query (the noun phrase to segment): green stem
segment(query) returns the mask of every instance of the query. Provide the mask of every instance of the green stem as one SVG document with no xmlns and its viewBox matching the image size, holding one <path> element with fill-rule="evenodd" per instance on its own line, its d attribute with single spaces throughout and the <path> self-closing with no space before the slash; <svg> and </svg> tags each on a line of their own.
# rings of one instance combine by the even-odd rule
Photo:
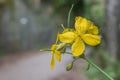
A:
<svg viewBox="0 0 120 80">
<path fill-rule="evenodd" d="M 72 5 L 69 11 L 68 16 L 68 20 L 67 25 L 69 29 L 70 27 L 70 20 L 71 12 L 72 10 L 74 5 L 72 3 Z"/>
<path fill-rule="evenodd" d="M 63 29 L 64 31 L 65 29 L 65 28 L 63 24 L 61 24 L 61 26 Z"/>
<path fill-rule="evenodd" d="M 46 48 L 48 49 L 40 49 L 40 51 L 51 51 L 53 50 Z"/>
<path fill-rule="evenodd" d="M 86 57 L 84 57 L 84 58 L 87 62 L 93 66 L 104 75 L 110 80 L 114 80 L 114 79 L 101 69 L 99 67 Z"/>
</svg>

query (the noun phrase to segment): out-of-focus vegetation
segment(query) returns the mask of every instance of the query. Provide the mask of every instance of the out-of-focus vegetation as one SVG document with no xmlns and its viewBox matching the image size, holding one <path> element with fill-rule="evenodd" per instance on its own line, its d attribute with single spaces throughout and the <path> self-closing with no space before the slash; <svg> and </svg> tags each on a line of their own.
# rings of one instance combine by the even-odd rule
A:
<svg viewBox="0 0 120 80">
<path fill-rule="evenodd" d="M 97 25 L 99 26 L 97 27 L 102 27 L 104 22 L 104 14 L 105 16 L 104 9 L 105 9 L 104 2 L 106 1 L 102 0 L 74 0 L 76 1 L 68 0 L 57 0 L 59 1 L 53 0 L 55 2 L 53 3 L 55 6 L 56 11 L 60 13 L 62 15 L 67 19 L 68 11 L 69 10 L 71 5 L 74 4 L 74 7 L 72 12 L 73 16 L 72 17 L 72 21 L 70 22 L 74 23 L 74 20 L 75 16 L 79 16 L 79 15 L 91 20 Z M 58 4 L 55 4 L 56 3 Z M 62 13 L 63 12 L 65 13 Z"/>
<path fill-rule="evenodd" d="M 119 79 L 120 71 L 120 66 L 119 62 L 114 56 L 110 56 L 110 55 L 105 49 L 101 48 L 97 49 L 97 55 L 95 51 L 95 54 L 93 51 L 93 54 L 92 54 L 92 52 L 90 56 L 92 60 L 92 61 L 102 68 L 105 72 L 106 72 L 116 80 L 119 80 L 120 78 Z M 86 73 L 88 76 L 88 80 L 101 80 L 99 79 L 104 80 L 109 80 L 97 70 L 92 66 L 91 65 L 88 71 L 86 71 Z M 93 55 L 92 57 L 91 55 Z"/>
</svg>

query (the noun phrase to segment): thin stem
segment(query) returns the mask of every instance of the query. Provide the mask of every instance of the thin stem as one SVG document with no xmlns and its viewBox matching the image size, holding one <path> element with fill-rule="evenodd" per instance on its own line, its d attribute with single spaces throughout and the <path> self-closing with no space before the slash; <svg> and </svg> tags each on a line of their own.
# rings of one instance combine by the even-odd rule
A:
<svg viewBox="0 0 120 80">
<path fill-rule="evenodd" d="M 72 3 L 72 5 L 69 11 L 68 16 L 68 20 L 67 25 L 69 29 L 70 27 L 70 20 L 71 12 L 72 10 L 74 5 Z"/>
<path fill-rule="evenodd" d="M 63 24 L 61 24 L 61 26 L 63 29 L 64 31 L 65 29 L 65 28 Z"/>
<path fill-rule="evenodd" d="M 99 67 L 86 57 L 84 57 L 84 58 L 87 62 L 93 66 L 104 75 L 110 80 L 114 80 L 114 79 L 101 69 Z"/>
<path fill-rule="evenodd" d="M 76 58 L 71 62 L 73 63 L 77 60 L 81 58 L 78 57 Z"/>
<path fill-rule="evenodd" d="M 50 49 L 40 49 L 40 51 L 53 51 Z"/>
</svg>

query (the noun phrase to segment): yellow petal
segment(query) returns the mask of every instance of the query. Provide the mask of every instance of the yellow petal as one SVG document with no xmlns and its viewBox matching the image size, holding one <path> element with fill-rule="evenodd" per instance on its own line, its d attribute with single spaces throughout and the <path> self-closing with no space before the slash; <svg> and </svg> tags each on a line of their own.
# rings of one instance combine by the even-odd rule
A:
<svg viewBox="0 0 120 80">
<path fill-rule="evenodd" d="M 92 24 L 93 23 L 88 20 L 79 16 L 80 17 L 76 17 L 75 20 L 76 20 L 75 23 L 75 28 L 77 32 L 77 33 L 82 34 L 84 34 Z"/>
<path fill-rule="evenodd" d="M 54 69 L 55 62 L 54 55 L 53 53 L 52 55 L 51 64 L 50 62 L 51 69 Z"/>
<path fill-rule="evenodd" d="M 88 33 L 96 35 L 98 35 L 99 31 L 98 32 L 98 27 L 94 25 L 91 25 L 89 28 Z"/>
<path fill-rule="evenodd" d="M 76 36 L 74 32 L 67 32 L 63 33 L 58 35 L 60 36 L 58 36 L 60 41 L 65 43 L 69 43 L 73 42 Z"/>
<path fill-rule="evenodd" d="M 82 55 L 85 49 L 85 46 L 83 42 L 80 38 L 77 38 L 73 44 L 72 47 L 72 52 L 73 56 L 78 56 Z"/>
<path fill-rule="evenodd" d="M 68 32 L 73 32 L 74 30 L 70 28 L 65 28 L 67 29 L 64 29 L 63 33 Z"/>
<path fill-rule="evenodd" d="M 65 48 L 66 43 L 62 43 L 58 44 L 58 45 L 56 50 L 60 51 L 61 49 Z"/>
<path fill-rule="evenodd" d="M 83 41 L 89 45 L 94 46 L 95 46 L 99 44 L 100 44 L 101 40 L 100 36 L 96 35 L 88 34 L 86 34 L 82 36 L 82 39 L 85 40 Z"/>
<path fill-rule="evenodd" d="M 60 63 L 61 59 L 61 55 L 60 51 L 55 51 L 57 61 L 59 61 Z"/>
<path fill-rule="evenodd" d="M 51 50 L 51 53 L 55 53 L 53 52 L 57 49 L 57 45 L 55 44 L 53 44 L 51 48 L 52 52 Z"/>
</svg>

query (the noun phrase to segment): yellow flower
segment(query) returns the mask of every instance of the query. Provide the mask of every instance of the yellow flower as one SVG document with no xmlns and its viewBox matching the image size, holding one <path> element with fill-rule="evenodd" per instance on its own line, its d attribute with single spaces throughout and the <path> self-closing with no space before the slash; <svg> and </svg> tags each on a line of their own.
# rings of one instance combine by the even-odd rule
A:
<svg viewBox="0 0 120 80">
<path fill-rule="evenodd" d="M 78 56 L 82 55 L 85 49 L 85 45 L 84 42 L 89 45 L 94 46 L 98 45 L 99 43 L 100 45 L 101 39 L 99 35 L 98 37 L 98 29 L 93 23 L 88 20 L 86 20 L 86 19 L 79 16 L 75 18 L 75 31 L 67 31 L 61 34 L 59 34 L 59 38 L 61 42 L 68 43 L 73 43 L 71 48 L 72 50 L 73 57 L 74 56 Z"/>
<path fill-rule="evenodd" d="M 52 69 L 54 69 L 55 61 L 55 57 L 54 59 L 55 55 L 58 62 L 59 61 L 60 63 L 61 59 L 61 52 L 57 50 L 58 45 L 57 44 L 53 44 L 51 48 L 52 52 L 51 50 L 52 55 L 51 64 L 50 64 Z"/>
<path fill-rule="evenodd" d="M 58 43 L 58 34 L 56 40 L 55 44 L 53 44 L 51 48 L 52 59 L 51 59 L 51 62 L 50 65 L 53 70 L 55 65 L 55 58 L 54 57 L 56 57 L 56 60 L 59 62 L 61 61 L 61 54 L 64 53 L 65 50 L 65 45 L 66 45 L 66 43 L 60 43 L 60 44 L 57 44 Z M 59 33 L 58 33 L 59 34 Z"/>
</svg>

